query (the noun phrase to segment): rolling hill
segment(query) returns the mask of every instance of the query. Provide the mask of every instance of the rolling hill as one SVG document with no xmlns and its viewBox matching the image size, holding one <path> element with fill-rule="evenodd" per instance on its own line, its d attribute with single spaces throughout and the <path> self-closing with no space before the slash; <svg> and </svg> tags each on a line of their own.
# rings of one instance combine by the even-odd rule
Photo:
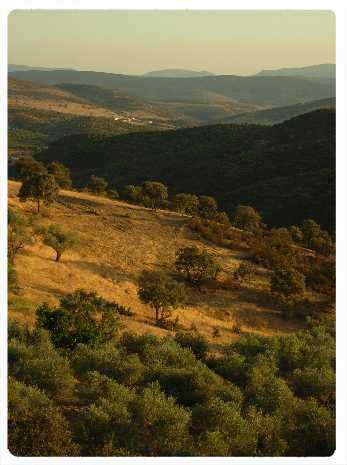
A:
<svg viewBox="0 0 347 465">
<path fill-rule="evenodd" d="M 269 70 L 263 70 L 256 74 L 259 76 L 297 76 L 309 78 L 328 79 L 335 79 L 336 72 L 336 68 L 335 64 L 326 63 L 328 64 L 321 64 L 302 67 L 288 68 L 284 68 Z"/>
<path fill-rule="evenodd" d="M 127 93 L 131 95 L 152 101 L 171 102 L 183 102 L 200 103 L 206 101 L 206 94 L 213 93 L 219 97 L 223 96 L 238 102 L 267 107 L 271 106 L 290 105 L 316 99 L 331 97 L 335 95 L 334 80 L 321 82 L 300 77 L 282 76 L 207 76 L 195 78 L 183 78 L 143 77 L 98 72 L 66 70 L 10 72 L 14 78 L 28 80 L 42 84 L 55 85 L 65 83 L 95 85 Z"/>
<path fill-rule="evenodd" d="M 286 120 L 305 113 L 320 109 L 329 108 L 334 109 L 336 104 L 335 98 L 329 98 L 327 99 L 321 99 L 299 104 L 282 107 L 276 107 L 264 110 L 251 111 L 233 116 L 229 116 L 223 119 L 218 120 L 219 123 L 235 123 L 240 124 L 244 123 L 253 124 L 271 125 L 280 123 Z"/>
<path fill-rule="evenodd" d="M 194 322 L 201 333 L 213 342 L 214 347 L 239 338 L 232 330 L 235 321 L 241 324 L 244 332 L 265 335 L 287 334 L 301 327 L 303 323 L 284 320 L 277 309 L 269 306 L 267 297 L 269 290 L 269 270 L 260 269 L 252 284 L 229 290 L 227 284 L 228 275 L 243 261 L 245 252 L 238 249 L 226 249 L 204 241 L 188 227 L 189 217 L 166 211 L 153 212 L 146 208 L 77 192 L 61 191 L 58 201 L 51 206 L 39 220 L 43 224 L 47 225 L 53 222 L 66 230 L 78 235 L 80 243 L 78 250 L 66 252 L 61 262 L 57 265 L 49 248 L 38 241 L 15 258 L 21 292 L 19 296 L 12 296 L 9 305 L 9 319 L 31 326 L 35 320 L 35 307 L 44 301 L 54 304 L 58 303 L 60 297 L 79 288 L 94 290 L 105 298 L 131 308 L 135 315 L 121 317 L 126 331 L 132 330 L 138 334 L 150 333 L 162 336 L 170 333 L 166 330 L 154 325 L 153 311 L 139 300 L 137 293 L 138 278 L 143 269 L 154 269 L 172 272 L 176 249 L 181 247 L 195 245 L 206 250 L 221 261 L 223 268 L 221 279 L 226 284 L 218 289 L 206 289 L 203 293 L 194 288 L 190 289 L 186 307 L 174 311 L 183 326 L 189 328 Z M 9 205 L 30 217 L 32 213 L 32 204 L 20 202 L 17 196 L 20 183 L 9 181 Z M 217 339 L 212 337 L 215 326 L 220 327 L 220 335 Z"/>
<path fill-rule="evenodd" d="M 269 127 L 252 125 L 216 125 L 170 131 L 139 133 L 105 137 L 73 135 L 52 143 L 47 149 L 38 154 L 38 159 L 44 162 L 59 160 L 71 170 L 74 183 L 78 186 L 84 186 L 92 174 L 105 177 L 111 186 L 119 189 L 128 184 L 138 184 L 150 179 L 160 180 L 169 186 L 171 193 L 182 192 L 211 195 L 217 199 L 221 208 L 231 213 L 238 204 L 252 205 L 262 212 L 265 222 L 271 225 L 288 225 L 300 223 L 305 219 L 312 218 L 331 231 L 334 223 L 334 210 L 335 136 L 335 112 L 331 110 L 317 110 L 294 118 L 281 124 Z"/>
</svg>

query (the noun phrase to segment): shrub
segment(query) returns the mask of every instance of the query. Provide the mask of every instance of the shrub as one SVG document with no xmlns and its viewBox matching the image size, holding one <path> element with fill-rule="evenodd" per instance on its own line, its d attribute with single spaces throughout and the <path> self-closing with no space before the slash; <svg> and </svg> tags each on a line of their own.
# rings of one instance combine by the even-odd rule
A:
<svg viewBox="0 0 347 465">
<path fill-rule="evenodd" d="M 98 195 L 105 195 L 106 193 L 107 188 L 108 184 L 106 180 L 102 177 L 94 176 L 96 175 L 91 175 L 89 181 L 87 185 L 87 190 L 92 193 Z"/>
<path fill-rule="evenodd" d="M 72 442 L 68 424 L 59 408 L 54 406 L 53 402 L 47 398 L 45 394 L 37 388 L 28 386 L 21 382 L 17 381 L 10 377 L 9 382 L 8 409 L 9 407 L 8 430 L 9 450 L 16 456 L 73 456 L 79 454 L 79 447 Z"/>
<path fill-rule="evenodd" d="M 175 195 L 172 202 L 172 209 L 180 213 L 185 213 L 185 214 L 193 216 L 193 215 L 197 214 L 199 204 L 199 200 L 197 196 L 192 194 L 190 194 L 180 193 Z"/>
<path fill-rule="evenodd" d="M 218 206 L 216 201 L 213 197 L 209 196 L 200 196 L 199 199 L 198 212 L 199 216 L 200 216 L 205 219 L 211 219 L 213 220 L 218 210 Z"/>
<path fill-rule="evenodd" d="M 72 349 L 78 344 L 86 344 L 97 345 L 105 342 L 113 338 L 119 325 L 119 319 L 116 305 L 105 300 L 100 297 L 95 293 L 82 290 L 78 290 L 73 293 L 67 295 L 61 299 L 59 307 L 53 308 L 46 304 L 41 305 L 36 311 L 37 317 L 37 326 L 46 329 L 50 332 L 53 341 L 56 346 L 65 348 Z"/>
<path fill-rule="evenodd" d="M 41 330 L 31 334 L 28 342 L 26 343 L 17 339 L 11 339 L 9 342 L 8 355 L 9 373 L 19 380 L 29 385 L 34 385 L 44 391 L 46 395 L 60 402 L 66 402 L 74 399 L 74 390 L 76 382 L 67 359 L 58 353 L 54 348 L 47 333 Z"/>
<path fill-rule="evenodd" d="M 71 189 L 72 185 L 71 176 L 70 170 L 61 163 L 58 161 L 52 161 L 48 166 L 48 172 L 52 175 L 53 175 L 58 185 L 61 189 Z"/>
<path fill-rule="evenodd" d="M 185 274 L 188 281 L 194 285 L 200 286 L 203 281 L 207 279 L 216 279 L 218 274 L 221 270 L 219 263 L 210 255 L 205 251 L 200 252 L 197 247 L 193 246 L 194 247 L 187 247 L 179 249 L 176 253 L 176 260 L 175 264 L 177 271 Z"/>
<path fill-rule="evenodd" d="M 191 442 L 189 431 L 190 421 L 190 412 L 177 404 L 174 398 L 165 396 L 158 384 L 155 383 L 145 388 L 142 395 L 138 397 L 132 402 L 131 407 L 134 428 L 133 433 L 133 440 L 136 445 L 136 451 L 147 456 L 179 456 L 186 455 L 188 449 Z"/>
<path fill-rule="evenodd" d="M 183 347 L 185 348 L 189 348 L 194 354 L 198 359 L 205 359 L 208 351 L 208 341 L 204 336 L 197 333 L 187 332 L 177 332 L 175 335 L 175 341 Z"/>
<path fill-rule="evenodd" d="M 251 281 L 254 276 L 256 271 L 256 267 L 252 264 L 248 262 L 242 262 L 237 269 L 237 270 L 234 271 L 233 275 L 235 279 L 242 281 Z"/>
<path fill-rule="evenodd" d="M 176 308 L 184 303 L 185 296 L 184 293 L 184 287 L 162 272 L 152 271 L 144 271 L 140 277 L 138 295 L 143 302 L 150 305 L 155 311 L 155 317 L 156 323 L 169 317 L 172 309 Z"/>
<path fill-rule="evenodd" d="M 279 269 L 272 273 L 271 280 L 271 291 L 276 294 L 283 295 L 287 296 L 295 294 L 302 294 L 305 289 L 305 280 L 304 276 L 300 273 L 293 269 Z"/>
<path fill-rule="evenodd" d="M 108 190 L 107 193 L 108 198 L 112 199 L 113 200 L 118 200 L 119 198 L 120 197 L 118 192 L 116 191 L 118 190 Z"/>
<path fill-rule="evenodd" d="M 15 170 L 15 178 L 23 182 L 28 178 L 37 175 L 43 174 L 47 174 L 47 171 L 44 165 L 36 160 L 29 156 L 25 156 L 27 157 L 22 157 L 18 160 L 16 162 L 14 166 Z"/>
<path fill-rule="evenodd" d="M 163 201 L 167 200 L 168 196 L 168 192 L 167 187 L 163 184 L 159 182 L 149 181 L 145 181 L 142 186 L 142 190 L 143 196 L 148 198 L 149 206 L 154 210 L 160 206 Z"/>
<path fill-rule="evenodd" d="M 234 226 L 238 228 L 243 229 L 247 231 L 255 231 L 260 228 L 262 225 L 261 219 L 262 221 L 261 215 L 253 208 L 249 206 L 239 205 L 236 210 L 233 221 Z"/>
</svg>

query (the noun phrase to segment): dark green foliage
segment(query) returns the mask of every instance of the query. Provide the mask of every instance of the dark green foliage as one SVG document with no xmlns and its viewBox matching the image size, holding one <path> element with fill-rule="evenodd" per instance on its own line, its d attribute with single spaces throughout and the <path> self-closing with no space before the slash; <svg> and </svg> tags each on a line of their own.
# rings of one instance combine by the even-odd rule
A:
<svg viewBox="0 0 347 465">
<path fill-rule="evenodd" d="M 119 382 L 128 386 L 134 385 L 141 381 L 143 377 L 145 369 L 137 354 L 128 354 L 123 350 L 118 349 L 114 344 L 108 342 L 96 348 L 81 344 L 76 347 L 72 357 L 71 363 L 78 376 L 83 377 L 88 371 L 95 371 L 114 379 Z"/>
<path fill-rule="evenodd" d="M 38 158 L 46 163 L 57 159 L 71 170 L 74 182 L 78 186 L 85 186 L 91 174 L 107 177 L 111 188 L 133 184 L 140 184 L 149 179 L 158 179 L 166 185 L 172 193 L 189 192 L 199 195 L 213 195 L 222 210 L 231 215 L 238 204 L 250 205 L 260 212 L 265 223 L 271 226 L 301 224 L 304 219 L 311 217 L 329 231 L 333 231 L 335 195 L 334 179 L 335 173 L 335 113 L 328 109 L 305 114 L 273 127 L 224 125 L 176 130 L 139 133 L 109 137 L 82 134 L 65 138 L 50 145 L 48 150 L 41 152 Z"/>
<path fill-rule="evenodd" d="M 199 216 L 206 219 L 214 219 L 216 215 L 218 210 L 218 206 L 216 201 L 213 197 L 204 195 L 199 197 L 198 212 Z"/>
<path fill-rule="evenodd" d="M 302 226 L 303 242 L 305 246 L 316 251 L 321 254 L 328 256 L 335 252 L 334 251 L 333 244 L 331 238 L 327 232 L 321 229 L 320 225 L 313 220 L 305 220 Z"/>
<path fill-rule="evenodd" d="M 142 190 L 141 186 L 128 185 L 124 188 L 123 192 L 122 197 L 127 200 L 136 203 L 140 202 L 142 198 Z"/>
<path fill-rule="evenodd" d="M 10 264 L 13 264 L 15 259 L 16 255 L 22 251 L 26 245 L 29 245 L 33 243 L 32 236 L 30 229 L 31 224 L 26 217 L 17 211 L 10 208 L 8 210 L 8 259 Z"/>
<path fill-rule="evenodd" d="M 63 165 L 63 164 L 58 161 L 55 160 L 50 163 L 47 167 L 49 173 L 53 175 L 57 183 L 61 189 L 71 189 L 72 185 L 70 170 Z"/>
<path fill-rule="evenodd" d="M 197 214 L 199 206 L 199 198 L 195 195 L 191 194 L 179 193 L 174 196 L 172 204 L 172 208 L 176 211 L 182 213 L 193 216 Z"/>
<path fill-rule="evenodd" d="M 205 280 L 212 279 L 216 279 L 218 274 L 221 270 L 219 263 L 209 254 L 205 250 L 201 251 L 195 246 L 178 249 L 176 253 L 176 258 L 175 267 L 179 272 L 184 274 L 190 283 L 199 287 Z"/>
<path fill-rule="evenodd" d="M 47 174 L 47 170 L 43 164 L 31 157 L 21 157 L 15 162 L 14 167 L 14 174 L 16 179 L 23 182 L 28 178 L 36 175 L 43 174 Z"/>
<path fill-rule="evenodd" d="M 155 209 L 163 205 L 163 204 L 168 198 L 168 192 L 167 187 L 163 184 L 159 182 L 149 181 L 145 181 L 142 186 L 142 191 L 143 201 L 145 206 L 149 206 L 153 209 Z"/>
<path fill-rule="evenodd" d="M 201 445 L 203 439 L 207 433 L 213 433 L 218 434 L 218 448 L 222 448 L 226 456 L 252 456 L 255 452 L 256 443 L 255 436 L 250 426 L 243 417 L 238 406 L 233 402 L 226 402 L 220 399 L 212 399 L 207 404 L 198 406 L 194 409 L 192 422 L 193 424 L 193 429 L 196 433 L 200 432 L 198 441 Z"/>
<path fill-rule="evenodd" d="M 61 299 L 59 307 L 53 308 L 46 304 L 41 305 L 37 310 L 37 325 L 49 331 L 55 346 L 72 349 L 79 344 L 86 344 L 97 345 L 113 338 L 118 327 L 118 314 L 116 304 L 108 302 L 100 297 L 98 297 L 96 293 L 79 290 L 67 295 Z"/>
<path fill-rule="evenodd" d="M 107 195 L 110 199 L 114 200 L 118 200 L 120 196 L 119 195 L 118 191 L 114 189 L 112 189 L 107 191 Z"/>
<path fill-rule="evenodd" d="M 45 332 L 21 329 L 17 324 L 11 324 L 9 331 L 9 344 L 10 394 L 9 438 L 11 452 L 24 455 L 53 455 L 124 456 L 328 456 L 334 451 L 335 420 L 334 416 L 335 398 L 334 360 L 335 350 L 333 334 L 322 326 L 312 326 L 307 330 L 289 336 L 268 338 L 251 335 L 245 335 L 213 357 L 203 350 L 204 356 L 197 360 L 194 354 L 194 337 L 176 337 L 179 343 L 171 338 L 159 338 L 149 334 L 139 335 L 126 333 L 120 338 L 97 345 L 79 344 L 73 350 L 54 349 Z M 71 443 L 71 436 L 78 445 Z"/>
<path fill-rule="evenodd" d="M 44 244 L 52 248 L 56 252 L 56 256 L 55 261 L 59 262 L 63 253 L 67 250 L 71 249 L 77 246 L 78 242 L 76 237 L 72 234 L 64 231 L 58 226 L 53 224 L 45 228 L 41 228 L 40 231 Z"/>
<path fill-rule="evenodd" d="M 302 294 L 305 289 L 305 280 L 304 276 L 300 273 L 293 269 L 278 269 L 272 273 L 271 280 L 271 291 L 275 294 L 287 296 L 295 294 Z"/>
<path fill-rule="evenodd" d="M 49 397 L 61 402 L 71 401 L 74 397 L 74 390 L 76 382 L 69 364 L 68 360 L 57 352 L 45 331 L 40 330 L 32 333 L 26 342 L 14 338 L 9 342 L 8 355 L 9 373 L 17 379 L 22 381 L 28 385 L 32 385 L 36 386 L 45 392 Z"/>
<path fill-rule="evenodd" d="M 10 377 L 9 382 L 9 417 L 8 421 L 9 441 L 9 448 L 12 454 L 16 456 L 71 456 L 79 454 L 79 447 L 72 442 L 68 424 L 59 407 L 56 407 L 52 401 L 48 399 L 44 392 L 35 387 L 31 387 Z"/>
<path fill-rule="evenodd" d="M 105 195 L 106 193 L 107 188 L 108 184 L 106 180 L 102 177 L 94 176 L 96 175 L 91 175 L 89 181 L 87 185 L 87 189 L 92 193 L 98 195 Z"/>
<path fill-rule="evenodd" d="M 140 277 L 138 295 L 143 302 L 150 305 L 155 311 L 155 318 L 157 325 L 160 320 L 166 320 L 171 314 L 171 310 L 176 308 L 184 303 L 185 297 L 183 285 L 177 282 L 162 272 L 152 271 L 144 271 Z"/>
<path fill-rule="evenodd" d="M 189 411 L 177 404 L 173 397 L 166 397 L 160 389 L 158 384 L 153 384 L 145 388 L 142 396 L 135 399 L 131 406 L 134 424 L 133 439 L 137 444 L 136 450 L 144 455 L 157 456 L 174 456 L 187 455 L 191 441 L 189 430 L 191 415 Z"/>
<path fill-rule="evenodd" d="M 185 348 L 189 348 L 194 354 L 198 359 L 205 359 L 208 351 L 208 342 L 206 338 L 198 333 L 186 332 L 177 332 L 175 336 L 175 341 Z"/>
<path fill-rule="evenodd" d="M 252 207 L 243 205 L 239 205 L 236 210 L 233 221 L 234 226 L 248 231 L 255 231 L 261 227 L 262 223 L 261 224 L 262 219 L 260 214 Z"/>
<path fill-rule="evenodd" d="M 59 187 L 55 180 L 54 176 L 50 175 L 42 174 L 37 174 L 39 175 L 34 175 L 25 179 L 23 182 L 18 195 L 21 201 L 25 202 L 25 201 L 30 199 L 37 202 L 37 212 L 40 213 L 40 202 L 43 201 L 47 205 L 51 204 L 57 198 L 59 191 Z"/>
</svg>

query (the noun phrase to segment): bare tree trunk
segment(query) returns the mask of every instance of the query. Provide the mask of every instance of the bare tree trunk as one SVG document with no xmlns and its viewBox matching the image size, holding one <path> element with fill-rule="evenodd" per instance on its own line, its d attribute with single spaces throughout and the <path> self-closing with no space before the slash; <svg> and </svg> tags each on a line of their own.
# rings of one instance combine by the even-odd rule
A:
<svg viewBox="0 0 347 465">
<path fill-rule="evenodd" d="M 40 211 L 40 199 L 37 199 L 37 213 L 41 212 Z"/>
<path fill-rule="evenodd" d="M 58 262 L 60 261 L 61 256 L 61 252 L 56 251 L 56 257 L 55 261 Z"/>
</svg>

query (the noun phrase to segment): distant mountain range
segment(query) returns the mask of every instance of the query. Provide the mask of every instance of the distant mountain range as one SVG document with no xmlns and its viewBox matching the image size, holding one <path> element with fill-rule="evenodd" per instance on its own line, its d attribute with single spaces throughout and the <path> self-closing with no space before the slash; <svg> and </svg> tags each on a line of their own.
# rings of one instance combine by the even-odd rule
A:
<svg viewBox="0 0 347 465">
<path fill-rule="evenodd" d="M 308 79 L 303 77 L 283 76 L 207 76 L 188 78 L 145 77 L 86 71 L 62 70 L 41 71 L 35 70 L 10 72 L 10 75 L 18 79 L 23 79 L 42 84 L 56 85 L 64 83 L 75 84 L 92 85 L 127 93 L 129 95 L 155 102 L 186 102 L 198 104 L 210 104 L 222 100 L 226 103 L 250 104 L 261 107 L 285 106 L 323 98 L 334 97 L 335 93 L 335 84 L 333 79 Z"/>
<path fill-rule="evenodd" d="M 164 70 L 153 71 L 143 74 L 144 77 L 156 77 L 179 78 L 201 77 L 205 76 L 213 76 L 214 74 L 210 72 L 206 71 L 197 71 L 182 69 L 166 69 Z"/>
<path fill-rule="evenodd" d="M 335 79 L 336 71 L 336 64 L 319 64 L 315 65 L 293 68 L 285 68 L 270 70 L 264 70 L 256 74 L 258 76 L 282 76 L 303 77 L 310 78 L 331 79 Z"/>
</svg>

